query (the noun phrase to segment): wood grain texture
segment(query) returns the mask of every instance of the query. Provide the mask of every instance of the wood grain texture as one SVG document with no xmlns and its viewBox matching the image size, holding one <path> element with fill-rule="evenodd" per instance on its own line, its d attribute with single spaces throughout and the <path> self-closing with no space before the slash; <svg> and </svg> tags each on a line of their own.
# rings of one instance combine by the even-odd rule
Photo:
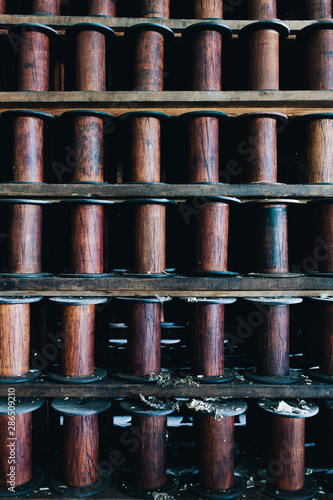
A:
<svg viewBox="0 0 333 500">
<path fill-rule="evenodd" d="M 319 118 L 321 119 L 312 119 L 308 117 L 306 124 L 305 157 L 306 169 L 306 178 L 309 183 L 333 183 L 333 121 L 330 119 Z"/>
<path fill-rule="evenodd" d="M 248 41 L 249 45 L 249 90 L 279 90 L 279 35 L 277 31 L 270 29 L 261 29 L 250 33 Z"/>
<path fill-rule="evenodd" d="M 218 271 L 227 271 L 228 253 L 229 217 L 229 206 L 227 203 L 213 202 L 206 202 L 200 209 L 197 217 L 196 226 L 196 247 L 195 270 Z"/>
<path fill-rule="evenodd" d="M 17 487 L 28 482 L 31 478 L 32 472 L 31 456 L 32 448 L 31 435 L 32 417 L 32 413 L 15 414 L 15 441 L 13 441 L 10 433 L 8 427 L 12 421 L 8 415 L 0 415 L 0 488 L 8 488 L 9 484 L 7 482 L 10 471 L 11 449 L 15 457 L 15 486 Z M 9 447 L 11 443 L 15 443 L 13 447 Z"/>
<path fill-rule="evenodd" d="M 140 303 L 134 302 L 129 304 L 128 325 L 128 342 L 127 346 L 128 352 L 129 369 L 131 374 L 142 376 L 152 373 L 159 373 L 161 369 L 161 303 Z"/>
<path fill-rule="evenodd" d="M 213 90 L 218 91 L 222 90 L 222 34 L 217 31 L 200 29 L 192 34 L 192 90 L 196 91 L 209 90 Z"/>
<path fill-rule="evenodd" d="M 255 20 L 276 19 L 278 18 L 277 11 L 277 0 L 249 0 L 249 19 Z"/>
<path fill-rule="evenodd" d="M 60 365 L 61 375 L 66 376 L 88 376 L 94 374 L 94 352 L 95 330 L 95 305 L 61 305 L 61 330 L 62 336 L 61 361 Z"/>
<path fill-rule="evenodd" d="M 161 123 L 160 118 L 150 117 L 135 117 L 130 119 L 129 128 L 130 126 L 130 178 L 131 182 L 161 182 Z"/>
<path fill-rule="evenodd" d="M 77 33 L 75 45 L 76 47 L 76 79 L 75 90 L 80 91 L 106 91 L 106 45 L 105 36 L 102 32 L 84 30 Z"/>
<path fill-rule="evenodd" d="M 44 121 L 39 118 L 24 116 L 18 116 L 13 120 L 12 137 L 12 148 L 13 153 L 12 166 L 13 175 L 12 180 L 15 182 L 43 182 L 44 170 Z"/>
<path fill-rule="evenodd" d="M 163 91 L 164 53 L 164 38 L 163 34 L 152 30 L 142 30 L 135 35 L 134 41 L 135 45 L 134 52 L 134 91 Z"/>
<path fill-rule="evenodd" d="M 170 0 L 141 0 L 141 16 L 144 18 L 158 18 L 169 19 L 170 15 Z"/>
<path fill-rule="evenodd" d="M 223 15 L 223 0 L 195 0 L 194 6 L 195 8 L 195 18 L 198 19 L 213 18 L 218 19 L 222 19 Z"/>
<path fill-rule="evenodd" d="M 332 0 L 306 0 L 306 15 L 307 19 L 332 19 Z"/>
<path fill-rule="evenodd" d="M 95 205 L 80 204 L 71 207 L 71 269 L 73 273 L 86 274 L 102 274 L 104 269 L 103 230 L 103 212 L 104 210 L 102 205 Z"/>
<path fill-rule="evenodd" d="M 314 30 L 308 34 L 307 52 L 308 68 L 308 88 L 312 90 L 333 90 L 333 60 L 332 56 L 333 46 L 333 29 L 322 29 L 320 30 Z"/>
<path fill-rule="evenodd" d="M 142 274 L 159 274 L 165 272 L 166 266 L 166 209 L 165 205 L 157 204 L 142 204 L 134 206 L 134 218 L 133 271 Z"/>
<path fill-rule="evenodd" d="M 151 417 L 144 417 L 132 416 L 132 426 L 137 429 L 137 434 L 143 438 L 139 440 L 139 445 L 137 449 L 134 453 L 132 471 L 133 482 L 136 487 L 152 489 L 156 489 L 164 485 L 166 481 L 166 428 L 167 416 Z"/>
<path fill-rule="evenodd" d="M 96 483 L 98 479 L 99 444 L 98 415 L 90 415 L 88 416 L 82 416 L 64 417 L 63 455 L 63 469 L 64 481 L 66 485 L 74 487 L 81 487 L 90 485 Z"/>
<path fill-rule="evenodd" d="M 46 14 L 56 16 L 60 16 L 61 12 L 61 0 L 32 0 L 32 14 Z"/>
<path fill-rule="evenodd" d="M 0 14 L 5 14 L 6 12 L 6 0 L 0 0 Z"/>
<path fill-rule="evenodd" d="M 42 272 L 42 205 L 24 204 L 15 204 L 10 204 L 9 211 L 9 225 L 8 248 L 8 272 L 13 273 L 38 273 Z"/>
<path fill-rule="evenodd" d="M 42 32 L 32 31 L 26 31 L 21 34 L 22 40 L 19 45 L 18 66 L 18 85 L 17 90 L 22 91 L 34 91 L 45 92 L 49 90 L 50 51 L 50 40 L 48 36 Z"/>
<path fill-rule="evenodd" d="M 104 182 L 105 178 L 104 161 L 104 153 L 103 118 L 95 116 L 85 116 L 79 115 L 74 117 L 71 124 L 72 128 L 72 137 L 75 162 L 72 177 L 72 182 Z"/>
<path fill-rule="evenodd" d="M 199 464 L 200 481 L 201 485 L 212 490 L 227 489 L 233 485 L 234 481 L 234 417 L 225 417 L 220 420 L 216 420 L 214 416 L 206 415 L 198 415 Z"/>
<path fill-rule="evenodd" d="M 116 15 L 116 1 L 118 0 L 89 0 L 88 5 L 88 16 L 95 16 L 97 15 L 115 17 Z"/>
<path fill-rule="evenodd" d="M 320 205 L 319 214 L 319 229 L 320 237 L 324 243 L 324 247 L 326 252 L 324 258 L 321 258 L 318 264 L 318 271 L 326 273 L 333 273 L 333 203 L 324 203 Z"/>
<path fill-rule="evenodd" d="M 270 459 L 277 464 L 276 472 L 280 472 L 274 476 L 274 483 L 275 487 L 288 491 L 293 491 L 301 489 L 304 485 L 305 443 L 305 418 L 290 418 L 275 416 L 272 418 L 271 437 L 271 448 Z"/>
<path fill-rule="evenodd" d="M 0 304 L 0 376 L 5 377 L 9 377 L 20 376 L 28 373 L 29 369 L 30 345 L 30 304 Z"/>
<path fill-rule="evenodd" d="M 224 375 L 224 304 L 201 304 L 199 303 L 192 306 L 193 307 L 191 327 L 192 353 L 192 375 L 215 376 Z"/>
<path fill-rule="evenodd" d="M 197 116 L 197 117 L 192 116 L 188 118 L 189 135 L 188 140 L 189 147 L 188 158 L 188 176 L 189 182 L 219 182 L 219 122 L 218 118 Z"/>
</svg>

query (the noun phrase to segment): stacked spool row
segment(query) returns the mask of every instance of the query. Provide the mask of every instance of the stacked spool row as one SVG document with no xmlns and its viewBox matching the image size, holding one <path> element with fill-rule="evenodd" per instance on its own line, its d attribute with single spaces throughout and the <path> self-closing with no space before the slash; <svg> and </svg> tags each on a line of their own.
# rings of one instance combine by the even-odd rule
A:
<svg viewBox="0 0 333 500">
<path fill-rule="evenodd" d="M 31 319 L 36 318 L 36 310 L 31 304 L 41 301 L 41 297 L 1 297 L 0 310 L 1 328 L 0 355 L 0 383 L 7 384 L 22 383 L 39 377 L 42 369 L 53 380 L 62 383 L 90 383 L 103 379 L 107 375 L 133 383 L 148 383 L 171 377 L 181 378 L 189 375 L 198 383 L 223 383 L 233 381 L 238 373 L 245 375 L 247 380 L 269 384 L 290 384 L 300 382 L 303 378 L 303 372 L 312 378 L 327 383 L 333 383 L 333 346 L 331 329 L 333 310 L 333 298 L 325 296 L 306 299 L 303 308 L 299 306 L 303 299 L 295 297 L 253 297 L 238 301 L 235 307 L 236 299 L 231 297 L 204 298 L 196 297 L 181 299 L 173 305 L 180 307 L 184 318 L 182 323 L 168 322 L 167 305 L 171 298 L 155 297 L 119 297 L 113 301 L 113 318 L 117 320 L 109 323 L 112 309 L 105 305 L 108 298 L 53 297 L 47 305 L 50 333 L 37 336 L 37 326 L 30 327 Z M 303 327 L 301 348 L 304 352 L 299 352 L 299 327 L 295 333 L 295 312 L 309 319 L 312 343 L 309 344 L 307 325 Z M 95 326 L 95 315 L 103 312 L 107 318 L 104 322 L 99 315 Z M 236 319 L 230 319 L 230 315 L 235 314 Z M 312 346 L 314 337 L 317 345 Z M 315 367 L 318 358 L 319 368 Z"/>
<path fill-rule="evenodd" d="M 163 91 L 168 86 L 173 90 L 222 90 L 228 88 L 238 89 L 241 84 L 244 90 L 280 90 L 280 41 L 289 36 L 289 27 L 277 20 L 260 20 L 247 25 L 241 30 L 237 41 L 236 56 L 242 59 L 241 68 L 235 68 L 234 61 L 235 53 L 229 52 L 228 45 L 233 32 L 221 22 L 209 20 L 191 25 L 183 33 L 181 42 L 169 28 L 157 23 L 139 23 L 126 30 L 125 41 L 120 50 L 121 37 L 115 35 L 114 31 L 106 26 L 92 23 L 75 24 L 68 28 L 64 38 L 50 27 L 36 24 L 23 24 L 12 26 L 7 35 L 2 36 L 3 48 L 2 52 L 3 62 L 2 89 L 21 91 L 76 90 L 148 90 Z M 307 83 L 298 80 L 294 89 L 303 87 L 312 90 L 332 90 L 333 82 L 332 33 L 333 21 L 318 21 L 299 31 L 298 40 L 306 51 L 307 63 L 300 67 L 299 55 L 289 62 L 286 88 L 293 88 L 289 81 L 299 78 L 299 72 L 305 76 L 307 67 Z M 123 59 L 133 58 L 133 63 L 123 76 L 121 74 L 124 70 Z M 229 70 L 224 72 L 223 60 L 228 60 Z M 189 59 L 192 67 L 192 81 L 188 81 L 191 68 L 187 66 Z M 163 64 L 169 56 L 170 70 Z M 184 75 L 184 67 L 189 68 Z M 178 54 L 183 54 L 181 61 Z M 248 77 L 246 81 L 248 64 Z"/>
<path fill-rule="evenodd" d="M 49 0 L 45 1 L 37 0 L 24 1 L 20 0 L 10 1 L 2 0 L 0 6 L 0 14 L 21 14 L 66 15 L 108 16 L 113 17 L 119 16 L 134 17 L 185 18 L 209 18 L 258 19 L 265 18 L 298 19 L 302 18 L 309 19 L 332 19 L 332 0 L 308 0 L 304 1 L 296 0 L 283 3 L 276 0 L 243 0 L 236 2 L 229 0 L 219 0 L 212 2 L 205 0 L 190 0 L 183 2 L 184 6 L 180 6 L 173 0 L 135 0 L 126 3 L 126 8 L 117 0 L 88 0 L 84 1 L 70 0 Z"/>
<path fill-rule="evenodd" d="M 131 425 L 114 445 L 112 453 L 106 451 L 107 460 L 100 461 L 99 445 L 105 444 L 100 436 L 99 423 L 110 408 L 111 400 L 54 399 L 46 409 L 43 398 L 32 400 L 25 398 L 18 400 L 14 396 L 16 412 L 15 419 L 15 441 L 11 433 L 12 425 L 11 412 L 8 416 L 8 399 L 0 399 L 0 469 L 2 473 L 0 480 L 0 493 L 3 497 L 26 493 L 43 485 L 45 478 L 43 471 L 32 466 L 32 440 L 31 425 L 33 412 L 41 413 L 46 411 L 55 422 L 54 412 L 63 417 L 61 457 L 63 468 L 61 474 L 50 471 L 47 482 L 56 493 L 71 497 L 91 496 L 107 489 L 111 482 L 130 496 L 137 498 L 153 498 L 156 493 L 175 493 L 180 483 L 177 476 L 167 471 L 170 464 L 167 455 L 167 418 L 182 406 L 179 401 L 161 401 L 151 398 L 141 400 L 122 400 L 113 415 L 131 415 Z M 251 433 L 251 425 L 258 429 L 258 422 L 265 425 L 266 431 L 260 433 L 269 442 L 269 451 L 266 455 L 266 485 L 260 484 L 262 493 L 274 498 L 294 498 L 311 499 L 317 494 L 318 487 L 315 481 L 305 473 L 305 420 L 318 414 L 319 407 L 311 401 L 298 401 L 260 400 L 255 415 L 256 423 L 249 410 L 246 429 L 248 437 Z M 199 474 L 190 474 L 179 479 L 184 492 L 184 482 L 190 491 L 190 498 L 236 498 L 247 490 L 246 478 L 235 472 L 235 423 L 247 409 L 247 404 L 240 400 L 210 398 L 206 400 L 191 400 L 183 404 L 191 413 L 196 432 Z M 332 442 L 333 402 L 328 400 L 318 415 L 325 418 L 324 430 L 326 439 Z M 112 473 L 126 461 L 120 451 L 127 444 L 132 444 L 131 469 L 118 478 Z M 316 452 L 326 457 L 327 465 L 332 464 L 332 450 L 320 440 L 316 444 Z M 332 491 L 332 477 L 328 473 L 324 478 L 325 491 Z M 9 465 L 11 455 L 16 458 L 14 474 Z M 25 449 L 25 454 L 17 455 L 17 449 Z M 188 468 L 193 467 L 193 450 Z M 259 434 L 252 436 L 259 445 Z M 59 423 L 54 426 L 54 433 L 58 430 Z M 255 474 L 256 470 L 250 470 L 249 474 Z M 105 431 L 101 429 L 105 440 Z"/>
</svg>

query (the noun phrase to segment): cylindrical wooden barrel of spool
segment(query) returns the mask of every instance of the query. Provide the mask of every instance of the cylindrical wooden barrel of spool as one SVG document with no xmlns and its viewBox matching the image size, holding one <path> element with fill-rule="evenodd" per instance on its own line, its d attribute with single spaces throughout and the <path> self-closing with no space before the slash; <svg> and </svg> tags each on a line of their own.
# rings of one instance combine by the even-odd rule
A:
<svg viewBox="0 0 333 500">
<path fill-rule="evenodd" d="M 238 400 L 225 400 L 221 399 L 207 405 L 207 409 L 200 409 L 194 416 L 197 420 L 198 445 L 199 459 L 199 482 L 190 484 L 189 489 L 201 498 L 211 498 L 224 499 L 237 497 L 243 493 L 246 489 L 246 482 L 243 476 L 234 476 L 234 423 L 235 417 L 245 412 L 247 408 L 246 402 Z M 195 408 L 191 401 L 187 404 L 189 408 Z"/>
<path fill-rule="evenodd" d="M 333 165 L 332 161 L 333 151 L 333 114 L 329 113 L 320 113 L 316 114 L 310 114 L 300 118 L 301 123 L 305 122 L 305 169 L 306 181 L 310 183 L 333 183 Z"/>
<path fill-rule="evenodd" d="M 6 0 L 0 0 L 0 14 L 5 14 L 6 12 Z"/>
<path fill-rule="evenodd" d="M 146 18 L 160 18 L 169 19 L 170 15 L 170 0 L 141 0 L 141 17 Z"/>
<path fill-rule="evenodd" d="M 107 91 L 107 63 L 106 54 L 107 48 L 115 34 L 112 29 L 102 25 L 91 23 L 82 23 L 74 25 L 67 29 L 66 36 L 73 48 L 75 53 L 75 82 L 74 89 L 78 91 L 80 90 L 103 91 Z"/>
<path fill-rule="evenodd" d="M 70 383 L 88 383 L 100 380 L 106 376 L 106 371 L 99 368 L 95 368 L 94 360 L 95 332 L 95 306 L 107 302 L 107 298 L 92 298 L 59 297 L 49 299 L 59 304 L 61 308 L 61 330 L 60 359 L 60 367 L 59 372 L 52 372 L 49 374 L 51 378 L 59 382 Z"/>
<path fill-rule="evenodd" d="M 287 26 L 277 21 L 258 21 L 248 25 L 241 30 L 240 35 L 249 48 L 249 90 L 279 90 L 279 42 L 281 38 L 288 36 L 289 30 Z"/>
<path fill-rule="evenodd" d="M 8 397 L 0 399 L 0 495 L 6 497 L 21 495 L 26 494 L 38 488 L 44 480 L 44 473 L 39 469 L 32 467 L 32 441 L 31 437 L 32 419 L 32 412 L 40 408 L 46 401 L 42 398 L 17 398 L 14 391 L 8 390 Z"/>
<path fill-rule="evenodd" d="M 194 5 L 195 13 L 194 17 L 197 19 L 222 19 L 223 15 L 223 0 L 195 0 Z"/>
<path fill-rule="evenodd" d="M 99 437 L 98 414 L 109 409 L 112 401 L 101 399 L 90 400 L 88 399 L 70 398 L 62 399 L 58 398 L 53 400 L 51 404 L 52 408 L 59 413 L 64 416 L 63 447 L 63 472 L 62 477 L 54 477 L 51 481 L 51 487 L 57 493 L 62 495 L 66 494 L 70 496 L 92 496 L 105 490 L 110 484 L 110 475 L 99 475 Z"/>
<path fill-rule="evenodd" d="M 103 16 L 116 17 L 117 0 L 89 0 L 88 3 L 88 13 L 87 11 L 88 16 Z"/>
<path fill-rule="evenodd" d="M 317 339 L 319 346 L 319 369 L 311 369 L 307 372 L 311 377 L 326 383 L 333 383 L 333 335 L 331 325 L 332 327 L 333 313 L 333 297 L 311 297 L 312 301 L 316 301 L 312 305 L 317 306 L 314 315 L 318 333 Z"/>
<path fill-rule="evenodd" d="M 274 469 L 274 476 L 271 483 L 267 483 L 267 487 L 265 493 L 271 496 L 281 495 L 282 499 L 287 493 L 289 496 L 293 493 L 297 494 L 297 498 L 312 498 L 316 495 L 318 488 L 316 483 L 309 477 L 304 477 L 305 451 L 305 418 L 311 417 L 317 414 L 319 410 L 317 405 L 308 401 L 302 401 L 288 400 L 284 401 L 274 400 L 265 400 L 258 403 L 259 407 L 270 415 L 270 462 L 277 465 Z"/>
<path fill-rule="evenodd" d="M 306 19 L 317 20 L 328 19 L 332 19 L 332 0 L 306 0 L 305 4 L 306 10 Z"/>
<path fill-rule="evenodd" d="M 249 19 L 256 20 L 268 20 L 277 19 L 277 0 L 249 0 L 249 7 L 248 11 Z"/>
<path fill-rule="evenodd" d="M 120 403 L 121 409 L 132 416 L 132 426 L 138 430 L 138 435 L 142 437 L 138 441 L 136 450 L 133 455 L 133 464 L 130 479 L 126 476 L 121 485 L 122 489 L 128 494 L 135 497 L 141 494 L 152 494 L 156 489 L 160 493 L 171 493 L 177 489 L 178 485 L 178 481 L 176 477 L 166 473 L 166 432 L 167 416 L 173 413 L 174 410 L 166 405 L 165 409 L 157 409 L 139 401 L 127 401 L 125 400 Z"/>
<path fill-rule="evenodd" d="M 162 91 L 164 88 L 164 61 L 165 45 L 168 39 L 172 39 L 173 35 L 172 30 L 164 26 L 154 23 L 142 23 L 133 26 L 127 30 L 127 35 L 133 40 L 134 46 L 134 90 L 141 91 L 147 90 Z"/>
<path fill-rule="evenodd" d="M 45 92 L 49 90 L 50 70 L 50 58 L 51 46 L 58 34 L 56 31 L 46 26 L 35 24 L 19 24 L 9 29 L 8 36 L 18 56 L 18 86 L 17 90 L 22 91 L 38 91 Z"/>
<path fill-rule="evenodd" d="M 309 90 L 333 90 L 333 59 L 331 55 L 333 48 L 333 21 L 321 21 L 312 24 L 303 29 L 299 32 L 298 39 L 305 44 L 307 51 L 307 86 Z"/>
<path fill-rule="evenodd" d="M 206 21 L 194 24 L 184 30 L 184 37 L 189 38 L 192 48 L 192 90 L 198 91 L 207 90 L 222 90 L 222 44 L 227 40 L 231 38 L 232 33 L 230 29 L 222 24 L 217 22 L 212 22 Z"/>
<path fill-rule="evenodd" d="M 256 328 L 257 340 L 257 362 L 255 372 L 247 371 L 245 376 L 250 379 L 261 383 L 280 384 L 287 384 L 299 382 L 301 377 L 299 373 L 290 370 L 289 355 L 289 324 L 290 306 L 302 302 L 302 298 L 291 298 L 287 297 L 275 298 L 262 297 L 249 299 L 257 309 L 258 321 L 258 327 Z"/>
<path fill-rule="evenodd" d="M 49 15 L 60 16 L 61 14 L 61 0 L 32 0 L 32 14 L 40 14 Z"/>
<path fill-rule="evenodd" d="M 278 182 L 278 133 L 279 121 L 283 121 L 286 125 L 288 117 L 282 113 L 272 112 L 263 113 L 257 112 L 241 115 L 239 118 L 244 126 L 245 140 L 247 144 L 251 139 L 251 155 L 245 158 L 245 174 L 244 178 L 247 183 L 254 183 L 258 182 L 265 183 L 274 183 Z"/>
<path fill-rule="evenodd" d="M 43 182 L 44 176 L 44 170 L 45 132 L 46 126 L 52 123 L 54 119 L 52 115 L 28 110 L 22 110 L 18 111 L 14 110 L 2 113 L 1 117 L 6 127 L 7 123 L 11 130 L 12 151 L 11 160 L 12 182 L 28 182 L 39 183 Z"/>
</svg>

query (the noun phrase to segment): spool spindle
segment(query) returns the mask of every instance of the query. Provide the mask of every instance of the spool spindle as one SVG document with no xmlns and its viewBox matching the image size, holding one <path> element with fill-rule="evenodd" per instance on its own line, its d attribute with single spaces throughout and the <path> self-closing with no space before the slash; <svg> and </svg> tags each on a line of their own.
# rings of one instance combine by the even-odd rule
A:
<svg viewBox="0 0 333 500">
<path fill-rule="evenodd" d="M 271 417 L 270 448 L 270 462 L 278 465 L 274 469 L 274 481 L 266 485 L 265 494 L 275 498 L 279 498 L 285 500 L 292 498 L 300 500 L 305 500 L 313 498 L 316 494 L 318 489 L 317 484 L 309 477 L 304 477 L 305 447 L 305 418 L 311 417 L 317 414 L 319 410 L 317 405 L 311 402 L 287 400 L 286 402 L 277 400 L 263 400 L 258 403 L 259 408 L 269 413 Z"/>
<path fill-rule="evenodd" d="M 174 492 L 178 486 L 178 481 L 176 477 L 166 473 L 166 432 L 167 416 L 175 411 L 166 405 L 165 409 L 155 409 L 140 401 L 125 401 L 120 402 L 121 409 L 132 415 L 132 426 L 137 429 L 137 435 L 142 436 L 138 441 L 138 445 L 133 457 L 133 465 L 130 480 L 123 481 L 121 485 L 122 489 L 128 494 L 137 498 L 154 498 L 154 494 L 158 493 L 165 494 Z"/>
<path fill-rule="evenodd" d="M 195 19 L 222 19 L 223 15 L 223 0 L 195 0 L 194 6 L 195 10 Z"/>
<path fill-rule="evenodd" d="M 170 15 L 170 0 L 141 0 L 141 17 L 154 18 L 160 18 L 169 19 Z"/>
<path fill-rule="evenodd" d="M 310 369 L 308 373 L 313 378 L 320 381 L 333 384 L 333 334 L 332 330 L 333 310 L 333 297 L 309 297 L 316 302 L 317 309 L 316 312 L 316 323 L 318 326 L 318 338 L 317 338 L 319 346 L 319 370 L 315 369 Z"/>
<path fill-rule="evenodd" d="M 99 437 L 98 414 L 109 409 L 112 403 L 108 400 L 102 399 L 94 400 L 75 398 L 66 398 L 66 400 L 59 398 L 53 400 L 51 404 L 52 408 L 59 413 L 64 416 L 63 451 L 63 478 L 54 477 L 51 481 L 51 486 L 56 493 L 66 496 L 80 498 L 94 495 L 103 491 L 109 487 L 111 477 L 99 473 Z"/>
<path fill-rule="evenodd" d="M 47 15 L 60 16 L 61 14 L 61 5 L 62 1 L 60 0 L 32 0 L 32 14 L 40 14 Z"/>
<path fill-rule="evenodd" d="M 88 15 L 91 16 L 101 16 L 116 17 L 116 14 L 117 0 L 89 0 L 88 7 Z"/>
<path fill-rule="evenodd" d="M 209 498 L 222 499 L 235 498 L 242 494 L 246 489 L 246 482 L 243 477 L 234 475 L 234 417 L 246 412 L 247 406 L 245 402 L 238 400 L 225 400 L 221 399 L 208 405 L 207 410 L 201 410 L 194 415 L 198 422 L 199 474 L 199 482 L 194 482 L 194 475 L 189 486 L 190 490 L 196 494 L 201 498 Z M 193 408 L 191 401 L 187 407 Z"/>
<path fill-rule="evenodd" d="M 332 19 L 332 0 L 306 0 L 306 19 Z"/>
<path fill-rule="evenodd" d="M 249 0 L 249 19 L 256 20 L 268 20 L 277 19 L 277 0 Z"/>
<path fill-rule="evenodd" d="M 257 338 L 257 363 L 255 371 L 246 371 L 245 376 L 249 379 L 260 383 L 277 384 L 285 384 L 296 383 L 301 380 L 301 376 L 297 371 L 290 370 L 289 361 L 289 319 L 290 305 L 301 303 L 303 299 L 286 297 L 276 298 L 261 297 L 248 299 L 257 308 L 258 320 L 258 327 L 256 328 Z"/>
<path fill-rule="evenodd" d="M 0 497 L 14 497 L 28 493 L 38 488 L 44 482 L 44 473 L 39 469 L 32 467 L 31 459 L 32 449 L 31 429 L 32 425 L 32 412 L 38 409 L 44 404 L 45 400 L 41 398 L 17 398 L 14 392 L 9 392 L 8 398 L 0 398 Z M 13 474 L 13 459 L 15 464 Z"/>
</svg>

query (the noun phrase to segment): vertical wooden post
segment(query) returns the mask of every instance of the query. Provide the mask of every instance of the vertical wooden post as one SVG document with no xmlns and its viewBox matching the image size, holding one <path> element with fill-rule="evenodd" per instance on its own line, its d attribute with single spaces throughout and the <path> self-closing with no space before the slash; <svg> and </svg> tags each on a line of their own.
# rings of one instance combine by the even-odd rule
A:
<svg viewBox="0 0 333 500">
<path fill-rule="evenodd" d="M 170 15 L 170 0 L 141 0 L 141 16 L 149 18 L 160 18 L 169 19 Z"/>
<path fill-rule="evenodd" d="M 305 44 L 307 52 L 307 70 L 308 90 L 333 90 L 333 59 L 332 55 L 333 47 L 333 23 L 328 21 L 326 22 L 322 21 L 310 25 L 300 31 L 298 35 L 298 39 Z"/>
<path fill-rule="evenodd" d="M 311 20 L 316 19 L 332 19 L 332 0 L 306 0 L 306 18 Z"/>
<path fill-rule="evenodd" d="M 43 14 L 56 16 L 60 16 L 61 14 L 61 0 L 32 0 L 32 14 Z"/>
<path fill-rule="evenodd" d="M 278 15 L 277 14 L 277 0 L 249 0 L 249 19 L 258 20 L 268 20 L 277 19 Z"/>
<path fill-rule="evenodd" d="M 88 15 L 91 16 L 103 16 L 116 17 L 117 0 L 89 0 L 88 7 Z"/>
</svg>

